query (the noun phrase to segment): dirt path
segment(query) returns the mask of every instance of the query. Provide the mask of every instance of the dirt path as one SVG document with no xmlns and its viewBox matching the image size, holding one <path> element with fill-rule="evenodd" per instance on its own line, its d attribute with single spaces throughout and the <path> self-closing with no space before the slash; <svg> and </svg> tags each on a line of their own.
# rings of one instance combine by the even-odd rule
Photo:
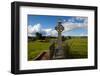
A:
<svg viewBox="0 0 100 76">
<path fill-rule="evenodd" d="M 34 60 L 49 60 L 49 52 L 43 52 L 39 54 Z"/>
</svg>

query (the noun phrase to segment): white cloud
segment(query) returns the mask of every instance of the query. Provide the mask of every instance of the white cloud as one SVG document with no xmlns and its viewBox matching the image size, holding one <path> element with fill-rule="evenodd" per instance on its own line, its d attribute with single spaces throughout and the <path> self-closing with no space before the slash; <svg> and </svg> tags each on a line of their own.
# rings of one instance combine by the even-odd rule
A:
<svg viewBox="0 0 100 76">
<path fill-rule="evenodd" d="M 82 33 L 78 36 L 87 36 L 87 34 L 86 33 Z"/>
<path fill-rule="evenodd" d="M 36 32 L 40 31 L 41 29 L 41 27 L 39 23 L 37 24 L 33 25 L 35 26 L 29 25 L 28 27 L 28 31 L 29 33 Z"/>
<path fill-rule="evenodd" d="M 81 23 L 77 22 L 74 22 L 74 18 L 72 18 L 66 22 L 63 23 L 62 25 L 63 25 L 65 29 L 64 28 L 64 32 L 71 31 L 71 30 L 80 28 L 87 29 L 88 23 L 87 22 L 87 18 L 82 18 L 78 17 L 76 18 L 81 20 L 84 19 L 84 22 L 83 23 L 79 22 Z"/>
<path fill-rule="evenodd" d="M 50 28 L 46 28 L 48 29 L 43 29 L 41 30 L 45 32 L 45 36 L 50 36 L 50 32 L 53 30 Z"/>
<path fill-rule="evenodd" d="M 40 23 L 36 24 L 34 26 L 30 25 L 28 27 L 28 36 L 35 36 L 36 31 L 37 32 L 40 32 L 41 31 L 41 27 Z"/>
<path fill-rule="evenodd" d="M 81 28 L 86 29 L 87 29 L 87 24 L 88 26 L 87 19 L 88 18 L 82 17 L 74 17 L 76 18 L 72 18 L 67 21 L 65 19 L 62 24 L 64 26 L 64 30 L 62 34 L 66 36 L 67 36 L 66 32 L 76 29 L 80 28 L 79 29 Z M 43 36 L 57 36 L 58 35 L 56 30 L 53 28 L 44 28 L 40 27 L 43 26 L 39 23 L 38 23 L 34 25 L 29 25 L 28 28 L 28 36 L 35 36 L 35 33 L 38 32 L 42 33 Z M 84 22 L 74 22 L 75 19 L 79 20 L 81 20 L 79 21 L 84 20 Z M 79 36 L 84 36 L 82 34 Z"/>
<path fill-rule="evenodd" d="M 54 37 L 58 36 L 57 31 L 55 30 L 53 30 L 50 32 L 51 36 L 56 36 Z"/>
<path fill-rule="evenodd" d="M 66 22 L 65 18 L 63 21 Z"/>
<path fill-rule="evenodd" d="M 56 33 L 52 33 L 56 31 L 50 28 L 47 28 L 45 29 L 40 26 L 43 26 L 39 23 L 34 25 L 29 25 L 28 28 L 28 36 L 35 36 L 35 33 L 38 32 L 42 34 L 44 36 L 54 36 L 55 34 Z"/>
</svg>

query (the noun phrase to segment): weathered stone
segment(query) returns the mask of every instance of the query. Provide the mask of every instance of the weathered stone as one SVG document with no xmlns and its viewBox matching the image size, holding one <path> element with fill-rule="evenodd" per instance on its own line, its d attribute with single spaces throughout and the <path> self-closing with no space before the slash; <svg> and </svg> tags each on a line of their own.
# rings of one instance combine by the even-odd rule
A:
<svg viewBox="0 0 100 76">
<path fill-rule="evenodd" d="M 53 59 L 61 59 L 65 58 L 64 51 L 62 47 L 62 38 L 61 34 L 64 29 L 64 28 L 61 23 L 63 22 L 59 21 L 57 27 L 56 25 L 55 29 L 58 33 L 58 39 L 57 44 L 58 42 L 57 47 L 58 48 L 55 48 Z"/>
</svg>

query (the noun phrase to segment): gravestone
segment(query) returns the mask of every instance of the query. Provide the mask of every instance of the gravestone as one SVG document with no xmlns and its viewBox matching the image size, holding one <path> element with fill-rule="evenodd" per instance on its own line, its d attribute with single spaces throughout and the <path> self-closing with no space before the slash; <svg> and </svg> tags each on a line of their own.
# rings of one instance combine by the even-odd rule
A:
<svg viewBox="0 0 100 76">
<path fill-rule="evenodd" d="M 62 38 L 61 34 L 64 29 L 63 25 L 62 27 L 62 23 L 59 19 L 58 24 L 55 28 L 55 29 L 58 33 L 58 36 L 57 39 L 58 37 L 57 42 L 57 48 L 56 46 L 54 54 L 53 59 L 61 59 L 65 58 L 64 51 L 62 45 Z"/>
</svg>

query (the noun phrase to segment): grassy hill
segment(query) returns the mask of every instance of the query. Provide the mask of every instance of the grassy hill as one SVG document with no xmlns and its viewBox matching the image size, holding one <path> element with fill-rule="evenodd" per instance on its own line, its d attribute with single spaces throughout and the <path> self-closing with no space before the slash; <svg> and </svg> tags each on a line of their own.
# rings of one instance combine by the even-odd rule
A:
<svg viewBox="0 0 100 76">
<path fill-rule="evenodd" d="M 70 59 L 83 58 L 87 58 L 88 57 L 88 53 L 87 49 L 88 51 L 88 46 L 86 45 L 88 45 L 87 41 L 88 43 L 87 38 L 88 37 L 73 37 L 69 39 L 66 39 L 63 43 L 65 53 L 67 57 L 66 58 L 66 59 Z M 49 50 L 50 42 L 51 39 L 49 37 L 49 41 L 45 41 L 47 42 L 43 41 L 41 42 L 40 40 L 30 41 L 28 41 L 28 60 L 32 60 L 39 54 L 44 51 L 48 51 Z"/>
<path fill-rule="evenodd" d="M 50 43 L 48 42 L 41 42 L 38 40 L 34 41 L 29 41 L 28 44 L 28 60 L 32 60 L 33 59 L 39 54 L 44 51 L 47 51 L 49 49 Z"/>
<path fill-rule="evenodd" d="M 65 46 L 66 51 L 65 49 L 66 52 L 67 50 L 66 54 L 68 58 L 73 58 L 71 59 L 80 58 L 87 58 L 88 56 L 88 43 L 87 38 L 71 38 L 73 39 L 66 40 L 64 44 Z M 67 48 L 66 46 L 67 43 Z"/>
</svg>

